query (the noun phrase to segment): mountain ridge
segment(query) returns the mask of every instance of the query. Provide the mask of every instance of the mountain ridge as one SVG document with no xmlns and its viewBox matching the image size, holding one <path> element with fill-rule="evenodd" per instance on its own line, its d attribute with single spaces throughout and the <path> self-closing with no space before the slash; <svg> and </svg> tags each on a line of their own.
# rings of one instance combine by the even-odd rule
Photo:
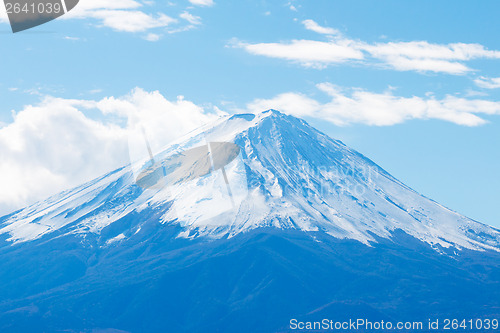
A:
<svg viewBox="0 0 500 333">
<path fill-rule="evenodd" d="M 386 322 L 442 320 L 446 318 L 468 318 L 485 321 L 498 318 L 500 306 L 500 253 L 495 246 L 496 229 L 474 222 L 431 201 L 405 186 L 360 154 L 306 125 L 302 120 L 279 114 L 258 114 L 222 119 L 163 149 L 155 149 L 155 160 L 160 161 L 185 150 L 212 142 L 232 140 L 241 148 L 240 157 L 225 167 L 236 210 L 230 199 L 221 171 L 159 189 L 143 189 L 134 184 L 138 172 L 151 165 L 147 159 L 109 173 L 90 182 L 0 219 L 0 330 L 7 333 L 60 332 L 152 332 L 249 332 L 293 332 L 290 320 L 308 321 L 365 319 Z M 463 229 L 449 227 L 469 224 L 478 232 L 476 241 Z M 367 190 L 363 193 L 354 192 L 356 185 Z M 432 240 L 441 236 L 447 237 L 438 243 Z M 441 326 L 436 332 L 448 332 Z M 492 332 L 483 328 L 476 332 Z M 362 328 L 358 332 L 373 332 Z M 439 228 L 441 220 L 446 228 Z"/>
<path fill-rule="evenodd" d="M 241 149 L 240 158 L 226 167 L 232 193 L 231 201 L 237 200 L 237 206 L 229 207 L 229 200 L 220 174 L 213 174 L 196 181 L 174 185 L 158 191 L 140 189 L 134 183 L 134 176 L 142 166 L 140 162 L 115 170 L 92 181 L 16 212 L 0 219 L 0 235 L 5 234 L 9 242 L 24 242 L 64 231 L 84 237 L 88 233 L 99 235 L 101 230 L 132 213 L 138 213 L 149 207 L 166 210 L 160 219 L 161 223 L 178 223 L 184 230 L 177 236 L 189 238 L 203 237 L 214 238 L 228 237 L 260 227 L 295 228 L 305 231 L 323 231 L 335 237 L 355 239 L 365 244 L 376 241 L 372 234 L 389 239 L 394 230 L 399 229 L 433 246 L 500 251 L 500 231 L 494 228 L 467 218 L 419 194 L 398 180 L 365 156 L 309 126 L 305 121 L 272 109 L 256 114 L 239 114 L 226 117 L 192 132 L 188 137 L 160 150 L 155 159 L 162 159 L 207 141 L 224 141 L 236 143 Z M 127 235 L 120 233 L 104 242 L 126 241 Z M 212 213 L 214 206 L 226 208 Z"/>
</svg>

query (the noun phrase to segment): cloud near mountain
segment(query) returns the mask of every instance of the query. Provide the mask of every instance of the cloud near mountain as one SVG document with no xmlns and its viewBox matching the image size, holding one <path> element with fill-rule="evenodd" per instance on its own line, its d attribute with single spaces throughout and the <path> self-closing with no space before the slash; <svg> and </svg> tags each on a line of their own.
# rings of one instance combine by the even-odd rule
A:
<svg viewBox="0 0 500 333">
<path fill-rule="evenodd" d="M 0 127 L 0 180 L 4 185 L 0 191 L 0 213 L 6 213 L 93 178 L 129 162 L 127 121 L 131 119 L 148 119 L 158 131 L 163 130 L 164 142 L 168 142 L 226 113 L 217 108 L 197 105 L 181 96 L 171 102 L 158 91 L 148 92 L 137 87 L 127 95 L 119 97 L 106 97 L 100 100 L 67 99 L 45 96 L 40 103 L 28 106 L 16 113 L 13 121 Z M 258 98 L 245 105 L 244 112 L 257 112 L 272 108 L 300 117 L 312 117 L 325 120 L 337 125 L 363 124 L 375 126 L 390 126 L 413 120 L 437 119 L 465 126 L 475 126 L 487 124 L 486 116 L 500 115 L 500 103 L 483 99 L 471 99 L 448 96 L 442 99 L 431 97 L 406 97 L 394 95 L 391 91 L 377 93 L 361 90 L 340 88 L 328 83 L 321 83 L 316 87 L 331 100 L 325 103 L 299 92 L 287 92 L 268 98 Z"/>
<path fill-rule="evenodd" d="M 216 113 L 211 113 L 180 96 L 177 100 L 169 101 L 158 92 L 147 92 L 141 89 L 136 89 L 126 96 L 104 98 L 100 101 L 54 98 L 47 95 L 38 105 L 29 105 L 15 114 L 13 122 L 0 127 L 0 181 L 3 185 L 0 191 L 0 213 L 7 213 L 13 210 L 89 180 L 129 162 L 127 119 L 146 117 L 155 121 L 164 120 L 156 123 L 163 128 L 165 141 L 175 139 L 206 122 L 217 118 Z M 96 111 L 100 115 L 96 117 L 89 115 Z"/>
</svg>

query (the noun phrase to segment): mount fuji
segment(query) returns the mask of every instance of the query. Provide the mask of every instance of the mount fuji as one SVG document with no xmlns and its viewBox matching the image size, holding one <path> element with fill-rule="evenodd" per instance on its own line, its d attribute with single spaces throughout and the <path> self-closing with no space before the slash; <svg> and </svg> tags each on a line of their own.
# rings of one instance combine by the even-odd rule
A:
<svg viewBox="0 0 500 333">
<path fill-rule="evenodd" d="M 396 322 L 453 319 L 500 319 L 500 230 L 465 217 L 417 193 L 361 154 L 311 127 L 303 120 L 271 110 L 257 114 L 240 114 L 222 118 L 157 151 L 153 159 L 161 163 L 196 147 L 207 145 L 213 167 L 215 156 L 210 143 L 229 142 L 239 146 L 239 155 L 218 170 L 196 178 L 189 167 L 171 184 L 144 189 L 136 184 L 137 174 L 148 166 L 147 160 L 139 160 L 92 181 L 0 218 L 0 331 L 8 332 L 291 332 L 290 320 L 319 321 L 325 318 L 337 321 L 361 318 Z"/>
</svg>

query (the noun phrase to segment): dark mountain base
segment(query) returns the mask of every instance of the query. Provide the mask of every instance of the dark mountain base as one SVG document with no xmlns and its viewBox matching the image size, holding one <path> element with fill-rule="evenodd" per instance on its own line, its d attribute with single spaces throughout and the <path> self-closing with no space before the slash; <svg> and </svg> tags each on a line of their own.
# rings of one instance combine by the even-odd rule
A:
<svg viewBox="0 0 500 333">
<path fill-rule="evenodd" d="M 427 245 L 403 233 L 395 233 L 392 241 L 382 239 L 371 247 L 352 240 L 339 240 L 321 233 L 261 229 L 229 239 L 210 242 L 179 240 L 172 240 L 178 229 L 168 226 L 150 225 L 145 224 L 140 233 L 120 243 L 101 248 L 98 239 L 81 242 L 80 238 L 69 236 L 0 249 L 0 300 L 0 332 L 290 332 L 290 320 L 307 321 L 363 319 L 373 321 L 422 321 L 425 329 L 429 319 L 500 319 L 500 255 L 492 252 L 458 251 L 456 255 L 451 251 L 440 253 Z"/>
</svg>

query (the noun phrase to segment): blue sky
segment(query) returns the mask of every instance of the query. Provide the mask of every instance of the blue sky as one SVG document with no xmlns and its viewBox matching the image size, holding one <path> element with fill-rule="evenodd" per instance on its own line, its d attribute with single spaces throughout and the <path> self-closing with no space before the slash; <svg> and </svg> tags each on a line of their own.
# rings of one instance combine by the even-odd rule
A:
<svg viewBox="0 0 500 333">
<path fill-rule="evenodd" d="M 500 227 L 499 195 L 500 181 L 497 172 L 500 168 L 500 41 L 496 35 L 500 28 L 498 2 L 432 1 L 405 2 L 397 1 L 250 1 L 194 0 L 190 1 L 80 0 L 78 6 L 65 16 L 37 28 L 13 35 L 0 6 L 0 70 L 0 171 L 3 176 L 0 194 L 0 212 L 4 213 L 91 178 L 126 162 L 124 143 L 124 109 L 138 111 L 150 107 L 178 114 L 178 128 L 188 129 L 195 125 L 191 118 L 209 120 L 218 112 L 256 111 L 263 108 L 275 108 L 305 118 L 313 125 L 366 155 L 412 188 L 452 209 L 485 223 Z M 75 154 L 69 162 L 68 153 Z"/>
</svg>

